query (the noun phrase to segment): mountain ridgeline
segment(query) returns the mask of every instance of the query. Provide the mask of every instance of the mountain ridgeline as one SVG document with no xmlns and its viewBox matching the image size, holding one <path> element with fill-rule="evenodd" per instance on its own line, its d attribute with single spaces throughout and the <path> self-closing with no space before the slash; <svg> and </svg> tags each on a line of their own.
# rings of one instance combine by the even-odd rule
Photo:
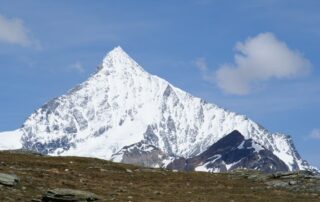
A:
<svg viewBox="0 0 320 202">
<path fill-rule="evenodd" d="M 13 139 L 9 144 L 0 143 L 1 149 L 15 149 L 22 148 L 50 155 L 77 156 L 94 157 L 109 160 L 152 167 L 163 167 L 177 170 L 192 171 L 224 172 L 239 168 L 257 169 L 266 172 L 306 170 L 313 168 L 302 159 L 296 150 L 290 137 L 279 133 L 271 133 L 261 126 L 244 116 L 231 112 L 193 96 L 174 86 L 159 77 L 149 74 L 119 47 L 117 47 L 106 55 L 97 71 L 84 82 L 60 97 L 53 99 L 37 110 L 26 120 L 20 129 L 2 135 L 10 134 Z"/>
</svg>

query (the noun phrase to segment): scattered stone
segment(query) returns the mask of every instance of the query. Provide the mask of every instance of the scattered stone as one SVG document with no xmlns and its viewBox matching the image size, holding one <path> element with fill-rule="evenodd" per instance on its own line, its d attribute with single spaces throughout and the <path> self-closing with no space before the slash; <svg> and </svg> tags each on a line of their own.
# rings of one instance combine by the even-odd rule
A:
<svg viewBox="0 0 320 202">
<path fill-rule="evenodd" d="M 297 183 L 297 181 L 291 180 L 289 181 L 289 185 L 296 185 Z"/>
<path fill-rule="evenodd" d="M 282 178 L 286 176 L 290 176 L 295 174 L 296 173 L 288 172 L 278 172 L 273 174 L 272 173 L 273 178 L 277 179 L 278 178 Z"/>
<path fill-rule="evenodd" d="M 110 192 L 110 196 L 115 197 L 113 196 L 118 196 L 119 194 L 120 193 L 116 193 L 112 192 L 111 194 Z"/>
<path fill-rule="evenodd" d="M 127 192 L 126 188 L 124 187 L 120 187 L 118 190 L 118 192 L 125 193 L 123 192 Z"/>
<path fill-rule="evenodd" d="M 43 195 L 42 201 L 45 202 L 54 202 L 58 201 L 62 202 L 66 201 L 81 202 L 88 202 L 95 201 L 99 200 L 98 196 L 93 193 L 79 190 L 67 189 L 60 188 L 56 188 L 48 191 Z"/>
<path fill-rule="evenodd" d="M 126 172 L 128 173 L 132 173 L 134 172 L 130 169 L 126 169 Z"/>
<path fill-rule="evenodd" d="M 158 170 L 159 169 L 147 168 L 140 168 L 140 171 L 143 172 L 162 172 Z"/>
<path fill-rule="evenodd" d="M 157 195 L 162 195 L 164 193 L 160 191 L 154 191 L 153 193 Z"/>
<path fill-rule="evenodd" d="M 314 175 L 316 176 L 312 176 L 312 179 L 320 180 L 320 176 L 318 175 Z"/>
<path fill-rule="evenodd" d="M 0 173 L 0 184 L 7 186 L 13 186 L 17 185 L 20 181 L 20 180 L 16 175 L 12 174 L 8 174 Z"/>
<path fill-rule="evenodd" d="M 289 183 L 283 181 L 279 181 L 273 180 L 275 181 L 270 181 L 266 182 L 266 184 L 275 188 L 284 188 L 288 187 Z"/>
<path fill-rule="evenodd" d="M 301 175 L 313 176 L 316 174 L 314 172 L 306 170 L 302 170 L 297 172 Z"/>
<path fill-rule="evenodd" d="M 58 169 L 54 168 L 50 168 L 52 169 L 48 169 L 47 172 L 58 174 L 60 173 Z"/>
<path fill-rule="evenodd" d="M 100 172 L 108 172 L 108 170 L 102 168 L 101 167 Z"/>
</svg>

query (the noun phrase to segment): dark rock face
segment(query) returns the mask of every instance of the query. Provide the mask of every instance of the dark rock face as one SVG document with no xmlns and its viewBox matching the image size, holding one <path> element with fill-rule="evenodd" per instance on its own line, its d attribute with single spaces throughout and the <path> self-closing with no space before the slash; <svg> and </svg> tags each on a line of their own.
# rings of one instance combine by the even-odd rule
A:
<svg viewBox="0 0 320 202">
<path fill-rule="evenodd" d="M 266 149 L 251 139 L 244 139 L 244 136 L 237 131 L 233 131 L 233 132 L 221 139 L 217 142 L 211 146 L 205 151 L 199 155 L 192 158 L 187 159 L 181 158 L 175 160 L 166 167 L 172 169 L 187 171 L 199 171 L 203 170 L 211 172 L 224 172 L 240 168 L 249 169 L 253 169 L 269 173 L 280 171 L 288 171 L 289 169 L 284 162 L 283 162 L 276 156 L 270 151 Z"/>
<path fill-rule="evenodd" d="M 267 173 L 272 173 L 282 171 L 288 171 L 289 169 L 286 164 L 271 152 L 251 139 L 245 139 L 244 136 L 237 131 L 234 131 L 217 142 L 208 148 L 207 150 L 200 154 L 191 158 L 176 157 L 167 155 L 157 147 L 152 144 L 158 141 L 152 138 L 152 128 L 148 129 L 145 135 L 149 137 L 148 141 L 142 141 L 132 145 L 124 147 L 118 152 L 112 156 L 112 160 L 119 162 L 138 165 L 148 167 L 161 167 L 165 166 L 167 169 L 185 171 L 197 171 L 220 172 L 226 172 L 241 168 L 242 169 L 252 169 L 261 171 Z M 163 162 L 171 162 L 167 165 Z"/>
<path fill-rule="evenodd" d="M 9 186 L 13 186 L 17 185 L 20 181 L 20 180 L 17 176 L 12 174 L 8 174 L 0 173 L 0 184 L 2 185 Z"/>
<path fill-rule="evenodd" d="M 46 155 L 54 151 L 58 148 L 62 148 L 63 150 L 67 150 L 74 146 L 72 145 L 74 144 L 70 143 L 70 139 L 68 136 L 64 136 L 61 138 L 50 141 L 46 143 L 42 143 L 38 142 L 34 144 L 34 142 L 27 140 L 29 139 L 23 138 L 22 139 L 23 143 L 24 141 L 23 149 L 25 150 L 29 150 L 41 153 Z"/>
<path fill-rule="evenodd" d="M 76 202 L 88 202 L 95 201 L 99 200 L 98 196 L 92 193 L 78 190 L 68 189 L 57 188 L 57 189 L 50 190 L 45 193 L 42 199 L 43 202 L 71 202 L 69 201 Z"/>
</svg>

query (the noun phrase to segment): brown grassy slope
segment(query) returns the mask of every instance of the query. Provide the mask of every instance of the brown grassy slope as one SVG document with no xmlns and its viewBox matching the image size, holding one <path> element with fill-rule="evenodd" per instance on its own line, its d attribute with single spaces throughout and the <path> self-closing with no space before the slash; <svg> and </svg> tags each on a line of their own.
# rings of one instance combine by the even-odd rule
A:
<svg viewBox="0 0 320 202">
<path fill-rule="evenodd" d="M 42 194 L 52 188 L 70 188 L 93 192 L 101 197 L 103 201 L 194 201 L 302 201 L 320 201 L 318 194 L 290 192 L 285 190 L 267 189 L 264 184 L 239 177 L 238 179 L 230 174 L 193 173 L 174 172 L 158 169 L 148 169 L 130 165 L 121 164 L 90 158 L 68 157 L 45 157 L 23 154 L 12 154 L 5 152 L 0 152 L 0 172 L 5 173 L 13 173 L 19 176 L 21 180 L 20 184 L 14 188 L 6 187 L 0 188 L 0 201 L 30 201 L 33 199 L 40 199 Z"/>
</svg>

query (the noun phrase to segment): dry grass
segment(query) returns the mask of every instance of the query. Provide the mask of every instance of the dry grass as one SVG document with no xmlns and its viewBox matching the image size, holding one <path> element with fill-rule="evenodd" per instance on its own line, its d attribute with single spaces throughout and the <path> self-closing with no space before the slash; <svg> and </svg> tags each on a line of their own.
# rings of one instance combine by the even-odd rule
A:
<svg viewBox="0 0 320 202">
<path fill-rule="evenodd" d="M 0 201 L 30 201 L 33 199 L 40 199 L 43 193 L 52 188 L 70 188 L 93 192 L 101 197 L 102 201 L 171 201 L 175 202 L 184 201 L 251 201 L 320 201 L 319 195 L 310 193 L 301 193 L 291 192 L 284 190 L 266 189 L 266 185 L 258 182 L 254 182 L 240 177 L 237 179 L 230 174 L 190 173 L 174 172 L 158 169 L 147 169 L 131 165 L 119 164 L 101 160 L 89 158 L 69 157 L 45 157 L 22 154 L 11 154 L 4 152 L 0 152 L 0 172 L 7 173 L 13 173 L 19 176 L 21 180 L 20 184 L 14 188 L 6 187 L 0 188 Z"/>
</svg>

